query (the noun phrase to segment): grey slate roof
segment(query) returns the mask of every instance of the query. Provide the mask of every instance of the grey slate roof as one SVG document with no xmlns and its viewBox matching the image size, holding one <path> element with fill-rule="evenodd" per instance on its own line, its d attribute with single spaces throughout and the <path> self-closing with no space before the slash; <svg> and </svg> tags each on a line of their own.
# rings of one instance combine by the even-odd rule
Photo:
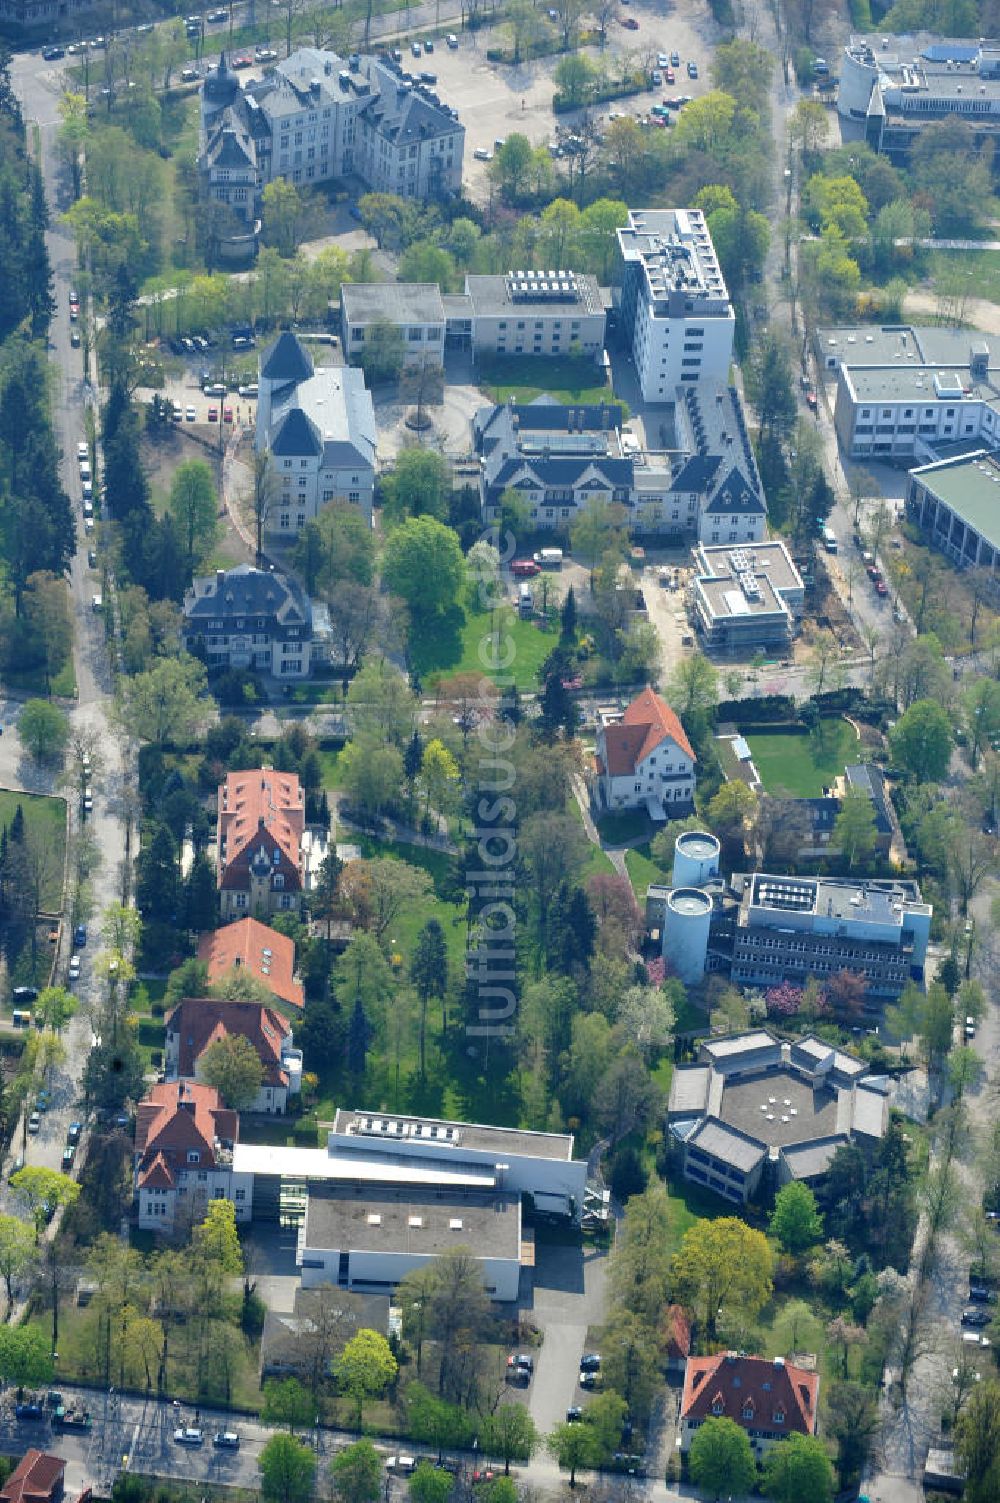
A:
<svg viewBox="0 0 1000 1503">
<path fill-rule="evenodd" d="M 308 379 L 313 373 L 313 364 L 298 338 L 291 332 L 286 331 L 281 333 L 262 358 L 261 378 L 277 382 L 298 382 Z"/>
<path fill-rule="evenodd" d="M 671 483 L 671 489 L 677 492 L 704 493 L 711 485 L 722 462 L 720 456 L 697 454 L 688 459 Z"/>
<path fill-rule="evenodd" d="M 764 515 L 766 508 L 759 494 L 754 490 L 738 467 L 734 467 L 719 485 L 714 495 L 705 508 L 706 514 Z"/>
<path fill-rule="evenodd" d="M 526 469 L 544 486 L 573 488 L 589 470 L 593 470 L 606 479 L 608 485 L 613 488 L 629 488 L 633 478 L 633 462 L 629 460 L 608 459 L 598 455 L 588 455 L 578 459 L 559 457 L 545 459 L 529 458 L 519 455 L 506 461 L 497 473 L 494 483 L 502 488 L 511 483 Z"/>
<path fill-rule="evenodd" d="M 301 588 L 295 580 L 277 572 L 261 570 L 243 563 L 223 573 L 195 578 L 184 599 L 183 608 L 186 621 L 197 624 L 212 618 L 269 617 L 283 625 L 307 624 L 310 618 L 310 606 Z"/>
<path fill-rule="evenodd" d="M 745 1174 L 752 1172 L 767 1154 L 766 1146 L 724 1123 L 712 1118 L 705 1118 L 687 1139 L 689 1147 L 694 1146 L 720 1160 L 733 1166 Z"/>
<path fill-rule="evenodd" d="M 314 425 L 300 408 L 292 407 L 280 420 L 273 433 L 270 448 L 275 457 L 296 457 L 317 456 L 322 453 L 323 447 L 322 441 Z"/>
<path fill-rule="evenodd" d="M 845 767 L 845 781 L 848 788 L 862 791 L 871 799 L 875 817 L 876 828 L 879 834 L 892 834 L 893 827 L 888 808 L 888 797 L 881 771 L 872 764 L 852 764 Z"/>
</svg>

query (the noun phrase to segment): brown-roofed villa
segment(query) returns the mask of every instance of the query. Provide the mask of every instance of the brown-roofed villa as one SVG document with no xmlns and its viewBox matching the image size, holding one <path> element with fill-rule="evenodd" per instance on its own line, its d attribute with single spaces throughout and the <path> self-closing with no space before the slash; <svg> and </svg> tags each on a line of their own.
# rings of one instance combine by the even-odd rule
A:
<svg viewBox="0 0 1000 1503">
<path fill-rule="evenodd" d="M 707 1357 L 691 1357 L 687 1360 L 680 1410 L 682 1451 L 686 1454 L 696 1431 L 706 1419 L 726 1417 L 745 1429 L 758 1459 L 776 1442 L 793 1434 L 812 1435 L 816 1434 L 819 1375 L 779 1358 L 770 1359 L 724 1351 Z"/>
<path fill-rule="evenodd" d="M 197 1082 L 169 1081 L 154 1085 L 136 1110 L 134 1176 L 139 1228 L 169 1232 L 178 1226 L 202 1220 L 209 1200 L 223 1198 L 234 1201 L 237 1220 L 251 1219 L 253 1177 L 233 1172 L 233 1150 L 239 1134 L 239 1114 L 224 1107 L 217 1089 Z"/>
<path fill-rule="evenodd" d="M 286 1020 L 277 1010 L 255 1002 L 223 999 L 186 999 L 182 1000 L 167 1016 L 165 1038 L 165 1068 L 168 1081 L 198 1079 L 201 1061 L 212 1045 L 228 1037 L 242 1036 L 252 1044 L 263 1066 L 263 1077 L 260 1090 L 248 1110 L 273 1114 L 284 1114 L 289 1097 L 301 1090 L 302 1054 L 293 1045 L 292 1031 Z"/>
<path fill-rule="evenodd" d="M 221 913 L 224 920 L 249 914 L 264 918 L 275 912 L 298 910 L 304 885 L 304 861 L 302 840 L 305 824 L 304 794 L 297 775 L 267 768 L 230 772 L 219 789 L 217 839 Z"/>
<path fill-rule="evenodd" d="M 696 756 L 676 714 L 654 690 L 646 686 L 624 711 L 599 709 L 596 740 L 594 790 L 596 801 L 604 811 L 645 808 L 653 819 L 660 821 L 682 815 L 692 810 L 696 783 L 695 772 Z"/>
<path fill-rule="evenodd" d="M 295 976 L 295 945 L 291 939 L 252 917 L 247 917 L 200 936 L 197 958 L 208 966 L 208 984 L 213 985 L 233 971 L 244 971 L 266 986 L 278 1003 L 299 1009 L 304 1007 L 304 993 L 302 984 Z"/>
</svg>

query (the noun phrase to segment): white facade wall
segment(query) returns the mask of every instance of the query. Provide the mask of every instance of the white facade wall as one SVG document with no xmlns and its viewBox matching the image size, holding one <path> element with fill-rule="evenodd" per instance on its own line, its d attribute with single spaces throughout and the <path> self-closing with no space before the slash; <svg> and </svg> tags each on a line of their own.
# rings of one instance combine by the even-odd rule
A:
<svg viewBox="0 0 1000 1503">
<path fill-rule="evenodd" d="M 233 1200 L 237 1222 L 249 1222 L 252 1218 L 253 1176 L 234 1172 L 227 1168 L 181 1171 L 182 1182 L 173 1190 L 139 1190 L 137 1196 L 139 1229 L 166 1232 L 171 1232 L 175 1226 L 203 1219 L 208 1202 L 217 1199 Z"/>
<path fill-rule="evenodd" d="M 423 1160 L 460 1170 L 465 1163 L 494 1170 L 501 1161 L 505 1166 L 497 1186 L 498 1190 L 511 1194 L 549 1196 L 565 1202 L 567 1215 L 572 1201 L 576 1220 L 581 1216 L 587 1175 L 587 1161 L 526 1155 L 509 1149 L 500 1141 L 492 1148 L 476 1148 L 460 1142 L 456 1148 L 446 1148 L 439 1144 L 408 1139 L 381 1139 L 331 1131 L 327 1139 L 328 1151 L 369 1154 L 381 1150 L 399 1160 Z"/>
<path fill-rule="evenodd" d="M 557 306 L 551 312 L 512 303 L 509 308 L 495 314 L 473 313 L 473 348 L 476 355 L 493 353 L 518 354 L 566 355 L 574 352 L 595 355 L 604 347 L 605 312 L 589 313 L 578 307 Z"/>
<path fill-rule="evenodd" d="M 695 312 L 682 316 L 656 313 L 643 288 L 637 309 L 632 353 L 642 396 L 647 403 L 673 402 L 676 386 L 711 381 L 729 384 L 735 322 L 731 310 L 726 317 L 716 313 L 699 315 Z"/>
<path fill-rule="evenodd" d="M 694 763 L 674 742 L 664 742 L 637 766 L 633 774 L 613 776 L 606 772 L 600 779 L 604 804 L 609 809 L 643 809 L 651 798 L 660 801 L 668 808 L 693 802 L 696 782 Z M 604 758 L 603 741 L 599 733 L 598 751 Z"/>
<path fill-rule="evenodd" d="M 698 518 L 698 542 L 710 545 L 736 545 L 757 543 L 766 540 L 766 515 L 762 512 L 747 514 L 726 514 L 705 511 Z"/>
<path fill-rule="evenodd" d="M 408 320 L 404 322 L 391 320 L 395 327 L 399 328 L 403 339 L 404 364 L 418 365 L 425 360 L 429 365 L 443 365 L 445 348 L 445 323 L 443 319 L 432 321 Z M 358 363 L 364 352 L 368 329 L 371 325 L 360 320 L 350 321 L 345 310 L 343 317 L 343 334 L 345 358 L 352 363 Z"/>
<path fill-rule="evenodd" d="M 431 1262 L 434 1255 L 405 1250 L 389 1251 L 345 1250 L 348 1254 L 348 1289 L 359 1288 L 395 1286 L 410 1272 Z M 517 1299 L 520 1275 L 520 1261 L 514 1258 L 482 1257 L 477 1259 L 482 1269 L 484 1284 L 492 1299 L 512 1302 Z M 303 1242 L 299 1254 L 302 1288 L 312 1288 L 338 1280 L 341 1249 L 313 1249 Z"/>
<path fill-rule="evenodd" d="M 374 498 L 374 472 L 367 466 L 361 465 L 339 468 L 326 468 L 321 457 L 291 457 L 272 461 L 278 488 L 277 497 L 271 507 L 265 528 L 266 534 L 279 537 L 296 535 L 308 520 L 313 520 L 324 505 L 334 501 L 345 502 L 357 506 L 370 523 L 372 515 Z"/>
</svg>

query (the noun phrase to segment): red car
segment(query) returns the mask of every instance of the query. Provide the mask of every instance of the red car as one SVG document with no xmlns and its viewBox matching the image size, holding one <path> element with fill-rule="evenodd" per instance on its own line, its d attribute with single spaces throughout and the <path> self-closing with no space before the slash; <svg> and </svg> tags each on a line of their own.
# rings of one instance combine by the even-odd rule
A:
<svg viewBox="0 0 1000 1503">
<path fill-rule="evenodd" d="M 253 59 L 250 53 L 242 52 L 236 55 L 232 61 L 232 66 L 237 69 L 251 67 L 253 64 Z"/>
<path fill-rule="evenodd" d="M 881 597 L 884 597 L 888 595 L 888 588 L 882 579 L 875 580 L 875 587 L 877 595 Z"/>
<path fill-rule="evenodd" d="M 637 31 L 639 28 L 639 23 L 634 17 L 625 17 L 621 23 L 622 27 L 631 31 Z"/>
<path fill-rule="evenodd" d="M 511 565 L 511 573 L 513 577 L 518 578 L 533 577 L 541 572 L 540 566 L 532 559 L 514 560 Z"/>
<path fill-rule="evenodd" d="M 213 406 L 208 409 L 208 422 L 218 422 L 218 408 Z"/>
<path fill-rule="evenodd" d="M 811 389 L 806 392 L 805 397 L 806 404 L 810 411 L 817 412 L 818 403 L 816 393 Z"/>
<path fill-rule="evenodd" d="M 663 76 L 666 83 L 670 85 L 675 84 L 676 79 L 674 69 L 668 66 L 663 71 Z"/>
<path fill-rule="evenodd" d="M 223 418 L 225 423 L 232 424 L 233 420 L 233 409 L 229 406 L 224 408 Z"/>
</svg>

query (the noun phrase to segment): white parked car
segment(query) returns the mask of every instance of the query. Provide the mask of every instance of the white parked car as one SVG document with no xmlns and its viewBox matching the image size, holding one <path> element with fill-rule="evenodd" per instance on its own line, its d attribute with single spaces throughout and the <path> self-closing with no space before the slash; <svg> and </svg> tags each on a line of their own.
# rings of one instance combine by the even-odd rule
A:
<svg viewBox="0 0 1000 1503">
<path fill-rule="evenodd" d="M 475 149 L 473 154 L 475 160 L 485 162 L 491 161 L 493 157 L 493 152 L 488 148 L 484 147 Z"/>
<path fill-rule="evenodd" d="M 173 1439 L 176 1443 L 191 1446 L 199 1446 L 203 1444 L 204 1434 L 201 1428 L 192 1426 L 175 1428 Z"/>
<path fill-rule="evenodd" d="M 86 442 L 82 441 L 78 443 L 77 450 L 77 455 L 78 461 L 84 461 L 89 459 L 89 448 Z"/>
<path fill-rule="evenodd" d="M 68 972 L 70 980 L 75 980 L 79 978 L 81 969 L 81 958 L 78 953 L 71 956 Z"/>
</svg>

